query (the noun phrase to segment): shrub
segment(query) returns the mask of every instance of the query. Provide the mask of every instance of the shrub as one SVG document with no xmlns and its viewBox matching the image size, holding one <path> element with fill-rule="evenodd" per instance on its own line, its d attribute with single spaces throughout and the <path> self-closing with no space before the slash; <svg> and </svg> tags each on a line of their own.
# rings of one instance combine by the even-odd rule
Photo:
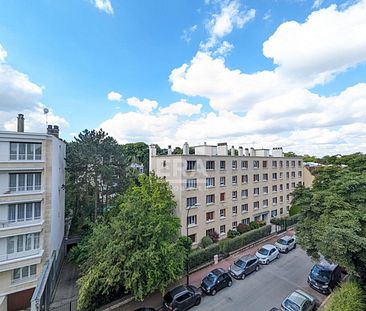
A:
<svg viewBox="0 0 366 311">
<path fill-rule="evenodd" d="M 228 239 L 229 238 L 233 238 L 241 234 L 240 233 L 239 231 L 230 229 L 227 234 Z"/>
<path fill-rule="evenodd" d="M 325 311 L 349 311 L 362 310 L 366 310 L 366 297 L 360 285 L 353 281 L 351 282 L 343 283 L 340 287 L 335 290 L 330 299 L 328 304 L 325 309 Z"/>
<path fill-rule="evenodd" d="M 251 230 L 249 226 L 250 225 L 248 225 L 241 223 L 237 226 L 237 231 L 241 234 L 242 234 Z"/>
<path fill-rule="evenodd" d="M 202 238 L 201 243 L 203 248 L 205 248 L 213 244 L 213 243 L 212 239 L 208 236 L 206 236 Z"/>
<path fill-rule="evenodd" d="M 203 249 L 199 249 L 192 252 L 189 256 L 189 265 L 190 269 L 197 267 L 205 263 L 213 260 L 214 255 L 219 254 L 220 248 L 219 249 L 219 244 L 213 244 Z"/>
<path fill-rule="evenodd" d="M 293 207 L 292 205 L 289 211 L 290 216 L 293 216 L 299 214 L 301 211 L 301 207 L 297 205 L 293 205 Z"/>
<path fill-rule="evenodd" d="M 214 243 L 218 242 L 218 241 L 220 237 L 220 236 L 214 229 L 212 232 L 211 230 L 208 234 L 208 235 Z"/>
<path fill-rule="evenodd" d="M 260 227 L 258 222 L 254 221 L 251 221 L 249 224 L 250 230 L 258 229 Z"/>
</svg>

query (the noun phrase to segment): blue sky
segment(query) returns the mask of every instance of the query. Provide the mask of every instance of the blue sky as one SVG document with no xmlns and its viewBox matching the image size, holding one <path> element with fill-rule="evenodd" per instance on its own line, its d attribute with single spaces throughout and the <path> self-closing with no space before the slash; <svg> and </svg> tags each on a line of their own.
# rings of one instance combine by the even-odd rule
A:
<svg viewBox="0 0 366 311">
<path fill-rule="evenodd" d="M 50 108 L 49 121 L 61 125 L 63 139 L 71 140 L 75 134 L 83 130 L 102 127 L 122 143 L 134 141 L 156 142 L 162 145 L 173 144 L 228 141 L 229 144 L 262 147 L 282 145 L 287 149 L 303 153 L 321 154 L 337 152 L 346 153 L 366 150 L 365 103 L 366 52 L 364 35 L 366 28 L 366 1 L 279 0 L 275 1 L 209 0 L 163 0 L 147 1 L 107 0 L 41 1 L 2 0 L 0 14 L 0 129 L 13 130 L 16 113 L 25 112 L 27 130 L 43 130 L 45 121 L 42 111 L 44 106 Z"/>
</svg>

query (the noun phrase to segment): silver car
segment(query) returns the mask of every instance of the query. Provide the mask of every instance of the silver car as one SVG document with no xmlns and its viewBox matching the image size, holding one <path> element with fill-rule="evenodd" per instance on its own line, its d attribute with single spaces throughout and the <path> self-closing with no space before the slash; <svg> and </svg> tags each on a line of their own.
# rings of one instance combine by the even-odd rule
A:
<svg viewBox="0 0 366 311">
<path fill-rule="evenodd" d="M 313 297 L 306 293 L 301 290 L 297 290 L 288 295 L 287 298 L 282 302 L 281 306 L 281 310 L 284 311 L 310 311 L 314 310 L 316 305 L 316 301 Z"/>
<path fill-rule="evenodd" d="M 279 239 L 278 239 L 275 245 L 280 252 L 286 253 L 291 250 L 296 248 L 296 241 L 294 237 L 292 236 L 285 236 Z"/>
<path fill-rule="evenodd" d="M 278 249 L 273 245 L 269 244 L 266 244 L 256 252 L 256 256 L 261 264 L 268 264 L 272 261 L 279 258 L 280 256 Z"/>
</svg>

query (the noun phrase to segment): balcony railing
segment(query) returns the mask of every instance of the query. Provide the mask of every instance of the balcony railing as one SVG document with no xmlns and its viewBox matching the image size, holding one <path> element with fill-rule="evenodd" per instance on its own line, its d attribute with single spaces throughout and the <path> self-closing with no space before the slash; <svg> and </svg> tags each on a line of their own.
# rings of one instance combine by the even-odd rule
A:
<svg viewBox="0 0 366 311">
<path fill-rule="evenodd" d="M 38 225 L 42 223 L 42 219 L 39 217 L 37 218 L 28 219 L 20 220 L 14 220 L 16 221 L 10 220 L 0 219 L 0 230 L 3 228 L 12 228 L 21 226 L 26 225 Z"/>
<path fill-rule="evenodd" d="M 23 258 L 29 257 L 30 256 L 41 255 L 43 251 L 44 250 L 40 248 L 38 249 L 34 249 L 26 251 L 21 252 L 17 252 L 9 254 L 0 254 L 0 264 L 1 264 L 6 261 Z"/>
</svg>

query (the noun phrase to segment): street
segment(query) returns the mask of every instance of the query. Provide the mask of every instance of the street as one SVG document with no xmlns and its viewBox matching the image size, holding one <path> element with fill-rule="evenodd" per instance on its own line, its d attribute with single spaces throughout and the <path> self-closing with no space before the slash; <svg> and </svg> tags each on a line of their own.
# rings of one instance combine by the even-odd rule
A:
<svg viewBox="0 0 366 311">
<path fill-rule="evenodd" d="M 280 259 L 274 261 L 267 266 L 261 266 L 260 270 L 251 274 L 244 280 L 234 280 L 231 288 L 226 288 L 216 294 L 216 296 L 204 296 L 200 305 L 190 310 L 209 311 L 220 311 L 224 310 L 228 311 L 235 310 L 260 311 L 268 311 L 273 307 L 280 307 L 282 301 L 290 292 L 296 289 L 301 289 L 315 297 L 321 303 L 326 297 L 316 292 L 307 285 L 307 276 L 313 264 L 313 262 L 300 247 L 286 254 L 281 254 Z"/>
</svg>

